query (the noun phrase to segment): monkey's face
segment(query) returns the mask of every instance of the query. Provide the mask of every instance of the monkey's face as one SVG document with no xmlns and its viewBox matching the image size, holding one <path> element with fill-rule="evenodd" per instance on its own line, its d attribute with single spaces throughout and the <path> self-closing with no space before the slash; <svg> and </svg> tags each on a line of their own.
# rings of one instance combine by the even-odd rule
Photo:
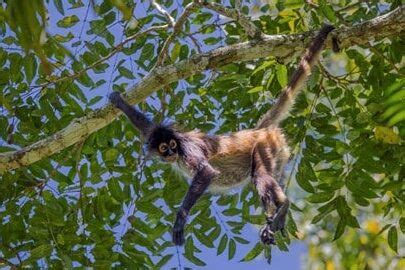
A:
<svg viewBox="0 0 405 270">
<path fill-rule="evenodd" d="M 178 145 L 175 139 L 170 139 L 169 141 L 161 142 L 158 147 L 158 151 L 160 156 L 166 161 L 169 162 L 173 162 L 177 160 L 178 156 Z"/>
<path fill-rule="evenodd" d="M 150 136 L 148 143 L 149 150 L 151 150 L 159 156 L 160 156 L 163 161 L 170 162 L 176 162 L 179 157 L 179 152 L 180 147 L 178 139 L 176 137 L 176 133 L 171 129 L 167 127 L 161 126 L 154 130 Z"/>
</svg>

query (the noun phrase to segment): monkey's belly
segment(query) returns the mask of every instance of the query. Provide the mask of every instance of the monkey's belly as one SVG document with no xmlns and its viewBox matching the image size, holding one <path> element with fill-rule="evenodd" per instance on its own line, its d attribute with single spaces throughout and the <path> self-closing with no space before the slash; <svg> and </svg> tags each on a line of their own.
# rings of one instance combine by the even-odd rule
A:
<svg viewBox="0 0 405 270">
<path fill-rule="evenodd" d="M 213 179 L 209 188 L 209 192 L 225 192 L 233 188 L 239 187 L 249 182 L 251 173 L 251 166 L 250 155 L 244 155 L 239 157 L 235 156 L 228 158 L 224 158 L 214 159 L 209 161 L 214 168 L 219 171 L 219 174 Z"/>
<path fill-rule="evenodd" d="M 215 177 L 213 178 L 211 183 L 208 189 L 209 192 L 214 193 L 222 193 L 230 190 L 234 188 L 237 188 L 246 184 L 250 181 L 251 169 L 251 165 L 250 156 L 242 156 L 238 158 L 235 157 L 231 158 L 223 158 L 210 160 L 209 163 L 220 173 Z M 178 162 L 173 164 L 173 168 L 175 169 L 190 181 L 191 181 L 194 174 L 183 162 Z"/>
</svg>

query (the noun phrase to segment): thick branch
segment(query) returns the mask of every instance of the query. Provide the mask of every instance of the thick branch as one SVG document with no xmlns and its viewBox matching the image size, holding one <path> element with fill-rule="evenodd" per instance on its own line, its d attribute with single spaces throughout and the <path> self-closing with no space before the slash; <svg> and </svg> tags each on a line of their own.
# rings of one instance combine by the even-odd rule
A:
<svg viewBox="0 0 405 270">
<path fill-rule="evenodd" d="M 233 62 L 253 60 L 264 56 L 285 57 L 294 53 L 303 51 L 306 46 L 312 39 L 316 31 L 293 35 L 281 35 L 267 36 L 260 40 L 256 40 L 216 49 L 204 54 L 197 54 L 190 58 L 171 65 L 159 67 L 155 69 L 141 81 L 127 91 L 126 100 L 132 104 L 138 103 L 144 100 L 155 91 L 171 83 L 208 69 L 214 69 Z M 111 123 L 121 113 L 108 104 L 103 108 L 90 113 L 84 117 L 74 120 L 65 128 L 53 135 L 20 150 L 0 154 L 0 172 L 26 166 L 60 151 L 80 141 L 84 138 Z M 354 45 L 368 44 L 372 40 L 391 36 L 404 34 L 405 24 L 405 7 L 402 6 L 386 14 L 352 27 L 337 28 L 333 33 L 341 43 L 341 48 L 347 48 Z M 330 39 L 327 44 L 330 49 L 331 45 Z"/>
</svg>

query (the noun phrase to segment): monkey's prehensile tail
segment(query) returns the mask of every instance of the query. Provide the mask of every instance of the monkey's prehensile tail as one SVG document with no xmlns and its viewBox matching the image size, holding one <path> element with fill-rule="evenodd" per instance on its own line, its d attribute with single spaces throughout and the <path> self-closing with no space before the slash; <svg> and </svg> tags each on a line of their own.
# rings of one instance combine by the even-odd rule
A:
<svg viewBox="0 0 405 270">
<path fill-rule="evenodd" d="M 281 93 L 277 101 L 267 113 L 261 117 L 256 126 L 257 129 L 264 128 L 273 125 L 277 125 L 286 117 L 287 113 L 294 103 L 296 96 L 305 83 L 306 80 L 310 74 L 312 68 L 316 63 L 318 61 L 319 57 L 329 33 L 335 29 L 332 25 L 324 25 L 314 39 L 302 57 L 298 67 L 294 73 L 288 84 Z"/>
</svg>

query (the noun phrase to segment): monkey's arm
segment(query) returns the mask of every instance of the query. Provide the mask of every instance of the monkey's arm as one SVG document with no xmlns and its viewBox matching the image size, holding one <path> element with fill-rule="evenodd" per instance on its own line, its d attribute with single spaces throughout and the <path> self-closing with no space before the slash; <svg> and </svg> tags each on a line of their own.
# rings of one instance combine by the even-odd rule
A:
<svg viewBox="0 0 405 270">
<path fill-rule="evenodd" d="M 187 193 L 184 199 L 180 209 L 177 214 L 176 220 L 173 229 L 173 242 L 177 245 L 184 245 L 184 227 L 189 213 L 191 209 L 204 192 L 208 187 L 216 173 L 216 170 L 211 167 L 208 163 L 204 163 L 206 164 L 201 165 L 194 177 Z"/>
<path fill-rule="evenodd" d="M 135 108 L 129 105 L 121 96 L 119 92 L 114 92 L 109 95 L 109 99 L 111 103 L 122 111 L 124 112 L 124 113 L 136 128 L 141 132 L 144 137 L 147 135 L 149 130 L 154 126 L 153 122 L 148 119 L 144 114 Z"/>
</svg>

